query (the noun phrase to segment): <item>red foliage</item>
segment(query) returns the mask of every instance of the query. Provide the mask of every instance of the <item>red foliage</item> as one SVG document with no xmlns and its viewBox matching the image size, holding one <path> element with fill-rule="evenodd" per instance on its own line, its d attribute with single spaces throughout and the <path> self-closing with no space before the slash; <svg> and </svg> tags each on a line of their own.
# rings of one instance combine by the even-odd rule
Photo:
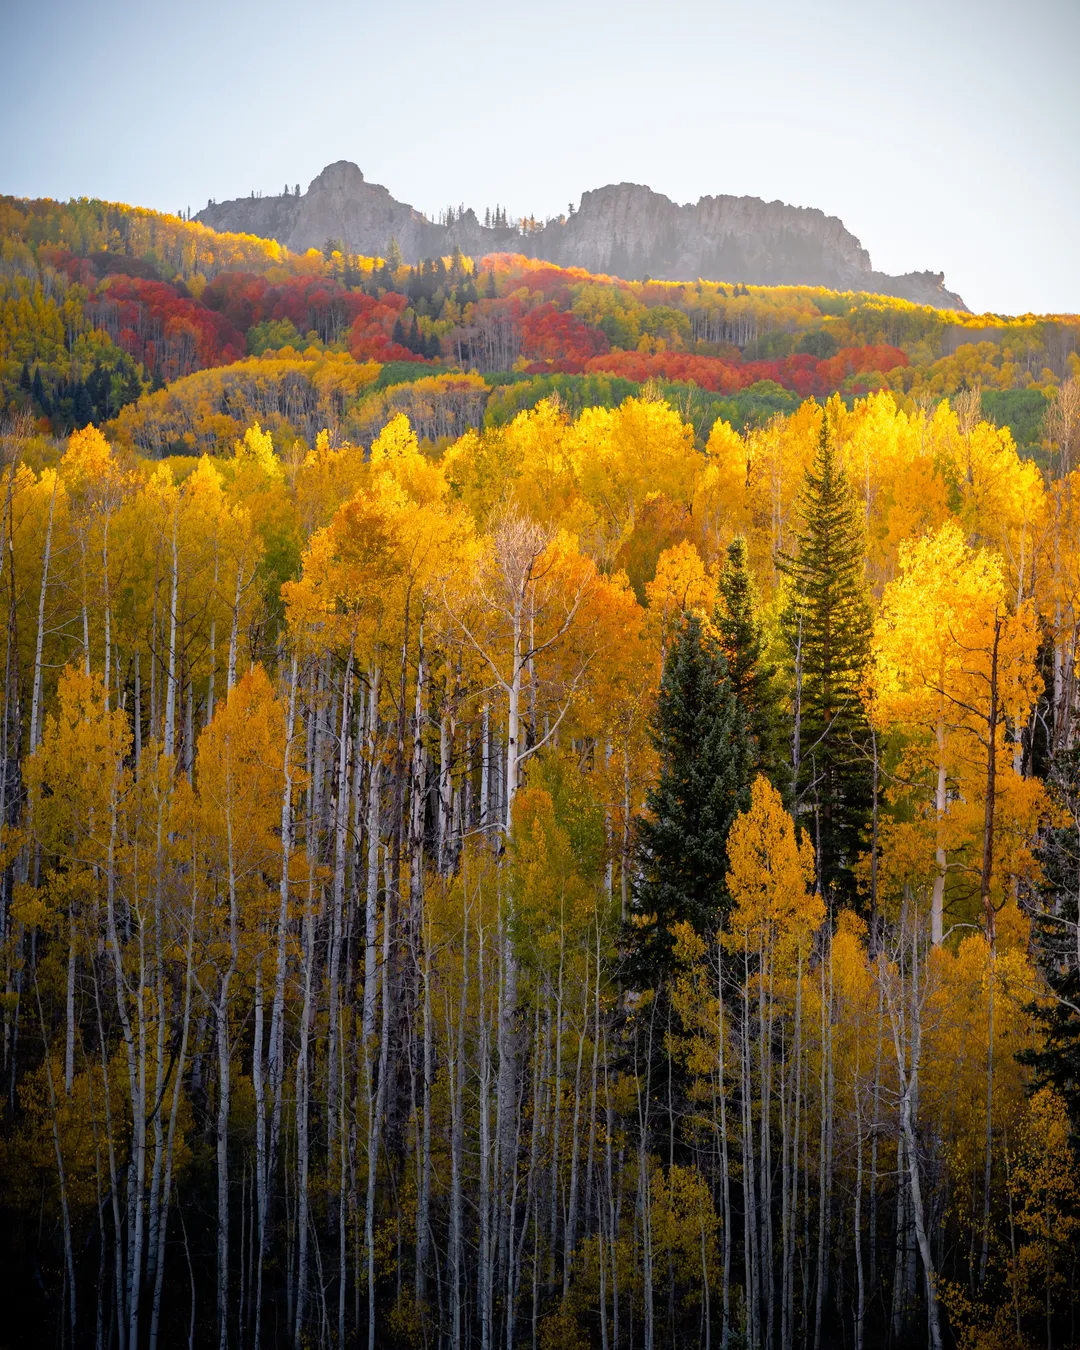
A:
<svg viewBox="0 0 1080 1350">
<path fill-rule="evenodd" d="M 106 330 L 111 338 L 162 380 L 171 380 L 211 366 L 229 364 L 245 356 L 245 337 L 224 316 L 214 313 L 171 284 L 117 275 L 102 282 L 97 297 L 88 303 L 87 311 L 95 325 Z"/>
<path fill-rule="evenodd" d="M 38 250 L 38 258 L 39 264 L 47 265 L 66 274 L 71 281 L 85 286 L 91 290 L 96 286 L 98 278 L 90 262 L 85 258 L 76 256 L 66 249 L 58 246 L 41 246 Z"/>
<path fill-rule="evenodd" d="M 374 360 L 379 362 L 398 361 L 420 362 L 425 359 L 392 340 L 393 326 L 407 305 L 406 297 L 390 291 L 378 300 L 361 293 L 351 293 L 350 297 L 357 302 L 357 312 L 349 330 L 348 345 L 351 355 L 358 361 Z"/>
<path fill-rule="evenodd" d="M 610 345 L 606 334 L 588 325 L 578 316 L 570 312 L 559 311 L 553 303 L 546 303 L 528 313 L 521 324 L 521 356 L 534 362 L 584 362 L 595 356 L 608 352 Z"/>
<path fill-rule="evenodd" d="M 715 393 L 732 394 L 761 381 L 771 381 L 804 397 L 827 395 L 842 387 L 853 375 L 885 372 L 909 364 L 906 353 L 885 344 L 865 347 L 841 349 L 835 356 L 822 360 L 806 354 L 792 355 L 782 360 L 739 362 L 678 352 L 648 354 L 635 351 L 617 351 L 599 355 L 575 365 L 575 370 L 598 371 L 619 375 L 639 382 L 652 378 L 694 383 Z M 861 382 L 862 390 L 870 386 Z"/>
<path fill-rule="evenodd" d="M 265 277 L 239 272 L 222 273 L 208 284 L 203 293 L 203 302 L 211 309 L 222 314 L 243 331 L 267 320 L 290 320 L 302 336 L 313 330 L 323 342 L 332 343 L 341 339 L 371 299 L 362 292 L 347 290 L 336 280 L 317 277 L 292 277 L 276 286 L 270 284 Z M 404 308 L 404 297 L 397 297 Z"/>
</svg>

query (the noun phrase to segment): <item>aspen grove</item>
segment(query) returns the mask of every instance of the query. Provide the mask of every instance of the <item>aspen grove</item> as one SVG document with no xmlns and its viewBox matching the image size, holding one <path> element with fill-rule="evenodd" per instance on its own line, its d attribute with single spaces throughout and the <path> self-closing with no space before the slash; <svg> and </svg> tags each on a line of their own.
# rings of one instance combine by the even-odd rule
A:
<svg viewBox="0 0 1080 1350">
<path fill-rule="evenodd" d="M 650 386 L 615 406 L 570 410 L 555 394 L 499 424 L 423 441 L 399 412 L 364 446 L 326 432 L 284 448 L 255 423 L 220 456 L 142 459 L 89 424 L 62 441 L 13 424 L 0 461 L 0 951 L 3 955 L 0 1180 L 7 1307 L 0 1343 L 126 1350 L 175 1346 L 609 1350 L 1075 1346 L 1080 1248 L 1080 690 L 1080 399 L 1069 380 L 1056 393 L 1047 468 L 1019 456 L 1010 432 L 983 421 L 977 390 L 931 406 L 885 391 L 804 404 L 742 432 L 720 419 L 702 436 Z"/>
</svg>

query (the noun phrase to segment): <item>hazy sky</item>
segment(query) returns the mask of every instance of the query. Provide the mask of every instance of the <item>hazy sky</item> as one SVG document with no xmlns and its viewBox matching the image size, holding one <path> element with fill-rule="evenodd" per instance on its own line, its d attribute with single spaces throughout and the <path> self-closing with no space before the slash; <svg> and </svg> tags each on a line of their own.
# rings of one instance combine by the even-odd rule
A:
<svg viewBox="0 0 1080 1350">
<path fill-rule="evenodd" d="M 90 195 L 170 210 L 310 180 L 327 162 L 347 157 L 398 198 L 432 214 L 445 204 L 507 205 L 514 214 L 554 215 L 588 188 L 625 180 L 645 183 L 680 202 L 723 191 L 817 207 L 841 217 L 884 272 L 936 269 L 972 308 L 1011 312 L 1080 312 L 1080 0 L 891 0 L 669 0 L 648 4 L 627 0 L 467 0 L 458 4 L 194 0 L 180 6 L 118 0 L 0 0 L 4 57 L 0 96 L 0 193 L 61 198 Z"/>
</svg>

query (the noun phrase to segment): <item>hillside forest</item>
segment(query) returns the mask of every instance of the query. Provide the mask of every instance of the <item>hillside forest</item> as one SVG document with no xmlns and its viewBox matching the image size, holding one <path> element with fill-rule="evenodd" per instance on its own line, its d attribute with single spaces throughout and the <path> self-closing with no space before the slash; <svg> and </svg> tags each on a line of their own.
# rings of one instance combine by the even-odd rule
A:
<svg viewBox="0 0 1080 1350">
<path fill-rule="evenodd" d="M 1080 370 L 1076 319 L 951 315 L 878 297 L 716 283 L 625 283 L 503 256 L 424 263 L 307 253 L 123 206 L 1 201 L 0 611 L 1 1266 L 6 1297 L 0 1345 L 586 1350 L 924 1347 L 1011 1350 L 1076 1346 L 1080 1229 Z"/>
</svg>

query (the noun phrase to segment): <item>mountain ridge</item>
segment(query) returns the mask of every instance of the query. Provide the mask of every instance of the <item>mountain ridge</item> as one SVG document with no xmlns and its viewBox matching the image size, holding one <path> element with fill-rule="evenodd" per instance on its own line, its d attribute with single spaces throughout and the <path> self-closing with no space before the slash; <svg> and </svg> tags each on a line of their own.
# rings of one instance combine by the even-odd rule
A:
<svg viewBox="0 0 1080 1350">
<path fill-rule="evenodd" d="M 609 184 L 583 193 L 577 211 L 522 232 L 516 225 L 485 226 L 470 207 L 446 223 L 434 222 L 381 185 L 369 182 L 356 164 L 343 159 L 325 167 L 302 195 L 240 198 L 209 204 L 194 218 L 217 230 L 272 238 L 297 253 L 322 246 L 329 239 L 339 239 L 350 252 L 382 255 L 395 238 L 407 263 L 452 251 L 455 246 L 473 257 L 495 252 L 515 252 L 549 262 L 632 279 L 703 280 L 770 285 L 812 285 L 885 294 L 940 308 L 968 310 L 961 297 L 945 288 L 943 274 L 927 271 L 894 276 L 874 270 L 869 253 L 839 218 L 814 207 L 798 207 L 753 197 L 719 194 L 681 205 L 646 186 L 632 183 Z"/>
</svg>

